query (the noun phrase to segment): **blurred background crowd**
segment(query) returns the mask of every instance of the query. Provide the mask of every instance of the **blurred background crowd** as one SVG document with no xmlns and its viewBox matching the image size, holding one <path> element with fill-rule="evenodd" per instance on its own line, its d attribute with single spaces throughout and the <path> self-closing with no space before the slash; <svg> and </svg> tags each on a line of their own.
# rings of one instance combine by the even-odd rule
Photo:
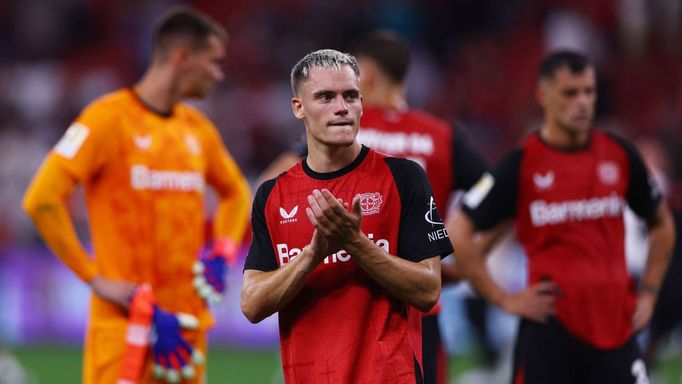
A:
<svg viewBox="0 0 682 384">
<path fill-rule="evenodd" d="M 186 2 L 210 14 L 228 29 L 229 37 L 226 78 L 207 100 L 195 104 L 214 121 L 229 149 L 253 185 L 266 165 L 301 136 L 304 127 L 291 115 L 289 72 L 296 60 L 311 50 L 323 48 L 347 49 L 358 35 L 379 28 L 392 29 L 408 39 L 414 56 L 408 82 L 408 103 L 463 125 L 490 162 L 494 162 L 526 132 L 538 128 L 541 118 L 534 96 L 536 65 L 541 56 L 552 49 L 571 48 L 587 53 L 596 63 L 598 75 L 597 127 L 616 131 L 640 144 L 662 183 L 674 212 L 682 209 L 682 0 L 346 0 L 199 0 Z M 86 103 L 107 92 L 135 83 L 149 59 L 152 24 L 164 10 L 179 2 L 156 0 L 0 0 L 0 218 L 0 304 L 6 305 L 0 314 L 0 341 L 12 344 L 57 340 L 47 321 L 37 321 L 35 328 L 27 328 L 26 300 L 37 300 L 48 314 L 63 312 L 76 323 L 84 318 L 83 303 L 73 302 L 73 295 L 85 297 L 84 288 L 76 282 L 53 289 L 71 276 L 41 247 L 32 226 L 20 208 L 20 198 L 43 157 Z M 58 270 L 53 279 L 37 283 L 30 278 L 34 265 L 46 263 Z M 217 311 L 238 317 L 238 293 Z M 83 236 L 87 227 L 84 207 L 74 203 L 73 209 Z M 452 352 L 457 350 L 451 331 L 446 329 Z M 73 340 L 80 340 L 80 329 L 73 330 Z M 229 328 L 233 323 L 222 321 L 217 327 Z M 45 336 L 37 340 L 26 335 L 36 333 Z M 264 343 L 274 345 L 276 337 L 268 337 Z M 264 325 L 276 333 L 275 322 Z M 236 279 L 231 292 L 238 291 Z"/>
</svg>

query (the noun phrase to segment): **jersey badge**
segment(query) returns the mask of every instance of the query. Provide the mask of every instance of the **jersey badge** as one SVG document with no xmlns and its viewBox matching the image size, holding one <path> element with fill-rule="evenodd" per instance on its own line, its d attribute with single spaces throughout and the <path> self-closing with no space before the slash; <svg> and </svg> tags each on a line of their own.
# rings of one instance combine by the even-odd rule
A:
<svg viewBox="0 0 682 384">
<path fill-rule="evenodd" d="M 186 145 L 188 150 L 192 155 L 196 155 L 200 154 L 201 150 L 201 147 L 198 141 L 194 136 L 190 135 L 186 135 L 185 140 Z"/>
<path fill-rule="evenodd" d="M 552 187 L 554 182 L 555 176 L 553 171 L 549 171 L 543 175 L 537 172 L 533 174 L 533 181 L 538 190 L 544 190 L 548 189 Z"/>
<path fill-rule="evenodd" d="M 298 205 L 297 205 L 289 212 L 287 212 L 284 208 L 280 207 L 279 211 L 280 215 L 283 220 L 280 220 L 280 224 L 292 223 L 297 221 L 296 215 L 298 211 Z"/>
<path fill-rule="evenodd" d="M 606 161 L 602 162 L 598 165 L 597 171 L 599 179 L 603 184 L 610 185 L 616 184 L 619 180 L 620 174 L 618 166 L 614 162 Z"/>
<path fill-rule="evenodd" d="M 431 196 L 429 204 L 429 207 L 425 215 L 425 220 L 429 223 L 433 225 L 444 225 L 442 221 L 435 221 L 439 219 L 437 213 L 437 211 L 433 196 Z"/>
<path fill-rule="evenodd" d="M 151 135 L 134 135 L 133 138 L 134 143 L 138 149 L 145 151 L 149 149 L 150 148 L 152 143 L 152 139 Z"/>
<path fill-rule="evenodd" d="M 473 186 L 464 194 L 462 199 L 464 204 L 471 209 L 476 209 L 483 200 L 488 194 L 494 185 L 495 183 L 495 179 L 490 173 L 486 172 L 482 176 L 477 183 Z"/>
<path fill-rule="evenodd" d="M 72 159 L 79 150 L 89 134 L 89 128 L 83 124 L 77 123 L 72 123 L 54 148 L 55 152 L 68 159 Z"/>
<path fill-rule="evenodd" d="M 366 193 L 360 194 L 360 203 L 361 207 L 362 215 L 365 216 L 371 215 L 379 213 L 383 199 L 381 194 L 377 192 L 373 193 Z"/>
<path fill-rule="evenodd" d="M 438 216 L 436 206 L 432 195 L 429 202 L 429 207 L 425 215 L 425 220 L 433 226 L 436 225 L 442 226 L 443 228 L 436 229 L 426 234 L 430 243 L 435 241 L 444 239 L 449 237 L 448 233 L 445 227 L 443 222 L 437 220 L 440 220 Z"/>
</svg>

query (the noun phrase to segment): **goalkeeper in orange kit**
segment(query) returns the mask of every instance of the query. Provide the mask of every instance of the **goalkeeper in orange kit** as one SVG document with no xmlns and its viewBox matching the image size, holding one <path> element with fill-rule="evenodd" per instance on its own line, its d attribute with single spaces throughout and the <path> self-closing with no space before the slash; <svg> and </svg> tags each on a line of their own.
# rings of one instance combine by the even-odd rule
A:
<svg viewBox="0 0 682 384">
<path fill-rule="evenodd" d="M 102 96 L 85 108 L 43 162 L 26 193 L 23 204 L 50 249 L 92 289 L 91 306 L 85 343 L 83 383 L 127 383 L 160 381 L 195 383 L 204 382 L 205 372 L 201 363 L 206 350 L 206 331 L 215 323 L 207 305 L 221 299 L 226 269 L 234 260 L 238 241 L 242 238 L 247 221 L 250 192 L 244 177 L 224 146 L 216 129 L 203 114 L 180 100 L 187 98 L 203 98 L 223 76 L 221 64 L 225 57 L 225 30 L 204 15 L 185 6 L 171 11 L 154 27 L 152 63 L 137 85 Z M 78 240 L 65 200 L 79 183 L 83 185 L 87 204 L 93 250 L 91 258 Z M 219 200 L 214 219 L 215 247 L 206 257 L 199 257 L 204 237 L 204 200 L 206 184 L 215 189 Z"/>
</svg>

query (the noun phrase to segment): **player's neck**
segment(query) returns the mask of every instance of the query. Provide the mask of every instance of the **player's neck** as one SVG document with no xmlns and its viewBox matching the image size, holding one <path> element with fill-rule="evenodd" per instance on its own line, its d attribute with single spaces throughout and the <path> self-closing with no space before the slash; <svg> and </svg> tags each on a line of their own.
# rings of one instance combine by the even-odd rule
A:
<svg viewBox="0 0 682 384">
<path fill-rule="evenodd" d="M 564 149 L 572 149 L 584 147 L 589 141 L 590 130 L 578 131 L 561 128 L 556 124 L 546 122 L 540 131 L 540 137 L 545 143 L 552 147 Z"/>
<path fill-rule="evenodd" d="M 309 146 L 308 153 L 306 160 L 308 167 L 312 170 L 319 173 L 327 173 L 337 171 L 351 164 L 357 157 L 360 153 L 361 149 L 361 145 L 356 141 L 352 144 L 348 146 L 332 146 L 310 140 L 308 142 Z"/>
<path fill-rule="evenodd" d="M 179 100 L 176 89 L 174 89 L 172 78 L 169 74 L 165 73 L 166 69 L 151 67 L 142 78 L 135 86 L 135 90 L 141 100 L 153 110 L 165 113 L 170 113 L 175 105 Z"/>
</svg>

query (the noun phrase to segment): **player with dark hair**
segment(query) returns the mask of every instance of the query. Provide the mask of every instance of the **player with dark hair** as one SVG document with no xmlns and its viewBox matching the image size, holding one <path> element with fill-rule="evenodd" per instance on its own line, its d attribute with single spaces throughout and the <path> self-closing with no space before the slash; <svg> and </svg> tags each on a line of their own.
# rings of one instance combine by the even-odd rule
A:
<svg viewBox="0 0 682 384">
<path fill-rule="evenodd" d="M 504 157 L 491 174 L 487 174 L 463 197 L 464 209 L 450 225 L 462 273 L 484 297 L 511 313 L 522 316 L 515 352 L 513 383 L 648 383 L 646 370 L 633 335 L 649 322 L 674 239 L 671 216 L 635 147 L 624 139 L 592 128 L 596 95 L 595 67 L 579 53 L 562 51 L 548 55 L 539 66 L 537 96 L 544 113 L 544 124 L 540 130 L 527 136 L 516 150 Z M 529 288 L 519 293 L 508 293 L 493 281 L 486 269 L 483 256 L 491 244 L 484 234 L 513 221 L 518 238 L 528 254 Z M 646 269 L 637 288 L 628 274 L 625 263 L 623 210 L 626 204 L 638 215 L 647 221 L 651 240 Z"/>
<path fill-rule="evenodd" d="M 170 382 L 178 382 L 182 375 L 189 382 L 205 382 L 204 368 L 194 366 L 206 351 L 206 332 L 215 322 L 205 302 L 218 300 L 223 289 L 226 264 L 234 261 L 236 244 L 242 238 L 247 221 L 250 196 L 248 185 L 237 165 L 228 153 L 215 127 L 202 113 L 180 101 L 186 98 L 204 98 L 223 76 L 221 64 L 225 57 L 225 31 L 207 16 L 189 8 L 181 7 L 168 12 L 158 23 L 154 33 L 152 62 L 143 77 L 135 86 L 110 93 L 91 103 L 80 115 L 48 155 L 27 190 L 23 204 L 49 248 L 93 290 L 85 344 L 83 378 L 84 383 L 117 383 L 152 382 L 152 372 Z M 92 258 L 77 238 L 65 201 L 79 183 L 83 185 L 88 208 L 93 248 Z M 213 222 L 215 245 L 209 256 L 198 258 L 204 245 L 204 206 L 206 183 L 218 194 L 218 205 Z M 180 334 L 180 327 L 197 328 Z M 154 365 L 146 354 L 152 349 Z"/>
<path fill-rule="evenodd" d="M 257 192 L 252 211 L 253 241 L 246 261 L 242 291 L 242 310 L 250 321 L 257 322 L 274 313 L 279 312 L 281 351 L 285 381 L 300 383 L 421 383 L 423 379 L 418 351 L 421 345 L 420 318 L 411 314 L 410 306 L 428 312 L 436 303 L 440 293 L 440 258 L 452 252 L 451 244 L 435 206 L 428 181 L 422 169 L 415 162 L 382 154 L 359 144 L 356 139 L 362 112 L 358 64 L 352 56 L 332 50 L 322 50 L 306 55 L 292 70 L 293 114 L 304 122 L 308 148 L 308 156 L 283 174 L 262 184 Z"/>
<path fill-rule="evenodd" d="M 353 45 L 352 51 L 357 58 L 360 69 L 360 89 L 363 99 L 363 115 L 360 121 L 359 142 L 373 149 L 393 156 L 411 159 L 421 165 L 425 170 L 432 188 L 436 205 L 446 210 L 451 192 L 455 190 L 467 190 L 479 179 L 486 170 L 485 160 L 474 150 L 461 129 L 454 129 L 446 122 L 422 111 L 408 108 L 405 98 L 405 83 L 410 63 L 410 52 L 408 44 L 399 36 L 389 31 L 376 31 L 357 40 Z M 440 308 L 439 304 L 423 318 L 423 343 L 424 383 L 444 383 L 446 379 L 445 369 L 447 364 L 441 341 L 437 315 Z M 306 154 L 307 148 L 303 145 L 295 151 L 283 154 L 260 178 L 271 178 L 291 167 Z M 442 264 L 443 282 L 453 281 L 456 277 L 450 267 Z"/>
</svg>

